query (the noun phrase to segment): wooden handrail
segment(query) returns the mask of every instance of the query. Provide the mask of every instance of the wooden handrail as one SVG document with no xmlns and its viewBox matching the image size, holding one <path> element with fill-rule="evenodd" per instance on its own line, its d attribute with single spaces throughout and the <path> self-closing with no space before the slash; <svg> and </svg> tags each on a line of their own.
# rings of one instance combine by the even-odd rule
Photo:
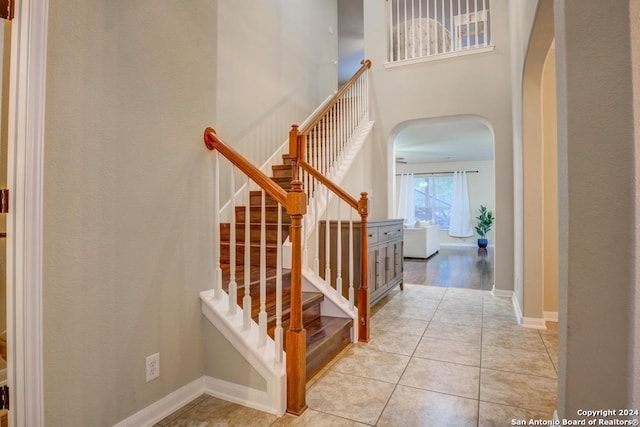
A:
<svg viewBox="0 0 640 427">
<path fill-rule="evenodd" d="M 371 61 L 367 59 L 361 62 L 362 66 L 342 87 L 326 105 L 322 110 L 318 111 L 314 118 L 309 121 L 304 127 L 299 129 L 299 133 L 302 135 L 307 135 L 322 119 L 333 107 L 347 90 L 354 84 L 365 71 L 371 67 Z"/>
<path fill-rule="evenodd" d="M 287 206 L 287 192 L 239 153 L 234 150 L 220 139 L 213 128 L 209 127 L 204 131 L 204 143 L 209 150 L 216 150 L 220 153 L 277 201 L 280 205 Z"/>
<path fill-rule="evenodd" d="M 334 193 L 358 212 L 358 201 L 349 194 L 344 190 L 336 185 L 336 184 L 310 165 L 310 164 L 305 161 L 298 161 L 298 165 L 304 170 L 319 181 L 324 185 L 332 192 Z"/>
</svg>

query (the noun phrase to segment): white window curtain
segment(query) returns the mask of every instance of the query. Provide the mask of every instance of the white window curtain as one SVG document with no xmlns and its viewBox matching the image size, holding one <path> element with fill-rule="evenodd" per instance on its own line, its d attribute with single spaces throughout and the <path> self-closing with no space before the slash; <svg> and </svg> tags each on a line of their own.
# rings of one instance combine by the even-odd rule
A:
<svg viewBox="0 0 640 427">
<path fill-rule="evenodd" d="M 412 174 L 402 174 L 401 176 L 399 192 L 399 199 L 397 216 L 404 219 L 404 223 L 413 226 L 415 222 L 414 192 L 414 175 Z"/>
<path fill-rule="evenodd" d="M 453 237 L 470 237 L 474 235 L 471 220 L 466 171 L 454 171 L 453 188 L 450 221 L 449 235 Z"/>
</svg>

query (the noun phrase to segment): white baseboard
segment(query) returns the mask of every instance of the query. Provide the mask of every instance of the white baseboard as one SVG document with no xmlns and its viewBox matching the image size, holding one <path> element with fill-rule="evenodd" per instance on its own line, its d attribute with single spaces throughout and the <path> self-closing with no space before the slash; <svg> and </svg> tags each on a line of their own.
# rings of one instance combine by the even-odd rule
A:
<svg viewBox="0 0 640 427">
<path fill-rule="evenodd" d="M 470 243 L 466 243 L 446 242 L 441 242 L 440 245 L 442 247 L 463 247 L 467 248 L 472 247 L 478 248 L 478 246 L 476 242 Z M 489 244 L 488 247 L 493 248 L 494 248 L 494 244 Z"/>
<path fill-rule="evenodd" d="M 185 405 L 199 396 L 205 393 L 205 387 L 204 376 L 182 387 L 150 405 L 124 420 L 114 425 L 114 427 L 144 427 L 151 426 Z"/>
<path fill-rule="evenodd" d="M 477 243 L 464 243 L 446 242 L 441 242 L 440 245 L 442 247 L 477 247 Z"/>
<path fill-rule="evenodd" d="M 491 292 L 493 296 L 500 297 L 509 298 L 513 298 L 514 293 L 512 292 L 514 291 L 508 290 L 496 289 L 495 286 L 494 286 Z"/>
<path fill-rule="evenodd" d="M 204 376 L 204 383 L 205 393 L 214 397 L 265 412 L 271 413 L 278 416 L 282 415 L 275 412 L 273 406 L 273 397 L 269 396 L 268 392 L 255 389 L 207 376 Z"/>
<path fill-rule="evenodd" d="M 255 409 L 274 414 L 272 402 L 273 398 L 269 396 L 267 392 L 254 389 L 208 376 L 203 376 L 178 389 L 127 418 L 114 425 L 114 427 L 150 427 L 203 394 L 205 394 Z"/>
<path fill-rule="evenodd" d="M 523 315 L 522 312 L 520 305 L 515 293 L 513 293 L 512 298 L 512 302 L 514 310 L 518 324 L 522 324 Z"/>
<path fill-rule="evenodd" d="M 545 319 L 541 318 L 524 317 L 518 300 L 514 292 L 513 294 L 512 301 L 513 307 L 516 315 L 517 321 L 522 327 L 533 329 L 538 329 L 543 330 L 547 329 L 546 326 Z"/>
<path fill-rule="evenodd" d="M 522 317 L 521 326 L 532 329 L 547 330 L 546 326 L 545 319 L 541 318 Z"/>
<path fill-rule="evenodd" d="M 558 312 L 554 312 L 544 311 L 543 314 L 544 320 L 547 321 L 558 322 Z"/>
</svg>

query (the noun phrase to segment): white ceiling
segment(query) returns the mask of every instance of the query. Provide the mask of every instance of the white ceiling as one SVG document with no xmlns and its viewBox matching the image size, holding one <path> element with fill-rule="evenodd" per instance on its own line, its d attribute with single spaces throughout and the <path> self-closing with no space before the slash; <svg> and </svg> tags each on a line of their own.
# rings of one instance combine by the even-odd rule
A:
<svg viewBox="0 0 640 427">
<path fill-rule="evenodd" d="M 408 163 L 423 163 L 489 160 L 493 160 L 493 132 L 482 118 L 474 116 L 457 116 L 445 118 L 412 120 L 400 125 L 395 137 L 395 159 Z"/>
</svg>

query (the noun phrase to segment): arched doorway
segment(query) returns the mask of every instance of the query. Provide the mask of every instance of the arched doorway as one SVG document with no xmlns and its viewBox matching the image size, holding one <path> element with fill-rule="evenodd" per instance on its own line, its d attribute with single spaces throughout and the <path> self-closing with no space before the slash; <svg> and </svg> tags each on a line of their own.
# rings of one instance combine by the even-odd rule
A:
<svg viewBox="0 0 640 427">
<path fill-rule="evenodd" d="M 402 217 L 409 222 L 426 222 L 439 227 L 439 256 L 464 261 L 458 263 L 461 268 L 470 270 L 457 276 L 458 283 L 448 283 L 446 285 L 488 290 L 494 290 L 493 262 L 495 258 L 495 222 L 488 235 L 489 241 L 488 257 L 478 260 L 477 242 L 478 236 L 473 230 L 481 204 L 494 213 L 496 204 L 495 187 L 494 134 L 491 124 L 484 118 L 474 115 L 457 115 L 444 117 L 410 120 L 398 124 L 391 133 L 390 142 L 395 160 L 389 211 L 393 217 Z M 453 191 L 453 175 L 454 171 L 466 171 L 467 192 L 470 233 L 460 236 L 450 230 L 449 218 L 451 214 Z M 402 174 L 411 174 L 410 193 L 413 197 L 414 207 L 410 215 L 397 211 Z M 478 264 L 483 264 L 484 271 L 476 275 Z M 467 273 L 474 276 L 474 280 L 468 280 Z"/>
<path fill-rule="evenodd" d="M 523 79 L 523 145 L 522 149 L 523 183 L 523 258 L 524 272 L 523 276 L 522 321 L 523 326 L 534 328 L 545 329 L 545 320 L 558 321 L 558 221 L 557 128 L 555 73 L 555 54 L 553 16 L 553 1 L 544 0 L 539 3 L 525 61 Z"/>
</svg>

